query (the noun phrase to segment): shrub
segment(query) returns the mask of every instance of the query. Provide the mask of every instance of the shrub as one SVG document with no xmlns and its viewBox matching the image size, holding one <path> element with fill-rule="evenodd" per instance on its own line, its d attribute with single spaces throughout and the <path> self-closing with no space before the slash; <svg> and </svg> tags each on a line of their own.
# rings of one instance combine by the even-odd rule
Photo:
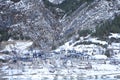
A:
<svg viewBox="0 0 120 80">
<path fill-rule="evenodd" d="M 105 54 L 107 57 L 111 57 L 112 55 L 110 50 L 106 50 L 105 53 Z"/>
<path fill-rule="evenodd" d="M 10 29 L 6 28 L 0 28 L 0 42 L 3 41 L 7 41 L 9 39 L 10 35 L 8 34 L 8 30 Z"/>
<path fill-rule="evenodd" d="M 93 0 L 66 0 L 64 1 L 60 4 L 54 4 L 50 2 L 47 0 L 43 0 L 44 3 L 46 7 L 52 10 L 55 8 L 59 8 L 65 11 L 65 13 L 69 14 L 74 11 L 81 5 L 85 2 L 91 3 L 89 2 L 95 1 Z"/>
<path fill-rule="evenodd" d="M 79 37 L 80 36 L 87 36 L 87 35 L 92 33 L 92 31 L 88 29 L 86 30 L 78 30 Z"/>
</svg>

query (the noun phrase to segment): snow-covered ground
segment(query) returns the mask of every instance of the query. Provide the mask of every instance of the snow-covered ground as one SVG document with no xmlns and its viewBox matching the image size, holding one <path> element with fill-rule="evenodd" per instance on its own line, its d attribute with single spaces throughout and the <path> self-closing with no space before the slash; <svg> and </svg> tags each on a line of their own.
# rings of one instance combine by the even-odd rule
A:
<svg viewBox="0 0 120 80">
<path fill-rule="evenodd" d="M 10 40 L 6 42 L 2 42 L 1 44 L 2 46 L 2 44 L 6 47 L 2 50 L 0 51 L 12 51 L 13 49 L 17 49 L 21 51 L 23 51 L 31 46 L 32 46 L 33 42 L 31 41 L 23 41 L 17 40 L 19 41 Z M 4 44 L 5 44 L 6 45 L 4 45 Z"/>
<path fill-rule="evenodd" d="M 108 37 L 111 38 L 120 38 L 120 34 L 118 33 L 110 33 L 112 34 Z"/>
<path fill-rule="evenodd" d="M 9 69 L 4 70 L 4 73 L 6 73 L 6 76 L 2 76 L 2 78 L 8 78 L 9 80 L 13 79 L 22 80 L 20 79 L 29 80 L 39 80 L 43 79 L 44 80 L 44 79 L 51 80 L 64 80 L 62 79 L 67 80 L 69 79 L 72 80 L 70 79 L 74 80 L 78 80 L 79 77 L 79 79 L 92 80 L 99 80 L 103 79 L 101 80 L 112 79 L 110 80 L 115 79 L 117 79 L 117 77 L 114 77 L 118 75 L 118 76 L 120 75 L 120 71 L 119 71 L 120 69 L 118 69 L 119 67 L 112 65 L 106 64 L 108 65 L 104 64 L 100 64 L 96 65 L 93 65 L 93 70 L 80 70 L 82 69 L 73 68 L 71 67 L 67 69 L 68 68 L 62 68 L 57 70 L 53 73 L 50 72 L 50 69 L 45 67 L 41 68 L 33 69 L 35 68 L 28 68 L 24 66 L 23 69 L 10 69 L 7 67 L 5 67 Z M 119 80 L 119 77 L 118 78 Z"/>
</svg>

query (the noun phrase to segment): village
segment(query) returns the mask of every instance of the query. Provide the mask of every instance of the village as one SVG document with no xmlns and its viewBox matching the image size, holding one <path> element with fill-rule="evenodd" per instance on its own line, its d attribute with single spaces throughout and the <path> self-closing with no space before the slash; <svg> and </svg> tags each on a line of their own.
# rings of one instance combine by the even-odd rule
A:
<svg viewBox="0 0 120 80">
<path fill-rule="evenodd" d="M 14 63 L 21 62 L 26 64 L 27 63 L 33 64 L 33 62 L 36 63 L 38 62 L 39 63 L 42 65 L 52 65 L 52 66 L 57 68 L 58 67 L 78 67 L 80 69 L 91 69 L 95 68 L 92 66 L 95 64 L 102 64 L 119 65 L 120 63 L 119 57 L 120 53 L 120 43 L 113 42 L 110 44 L 109 45 L 107 41 L 102 41 L 95 38 L 87 37 L 89 38 L 83 38 L 75 42 L 70 41 L 66 43 L 62 46 L 59 47 L 59 48 L 48 53 L 41 52 L 40 50 L 36 48 L 37 49 L 32 49 L 31 47 L 33 43 L 32 41 L 23 41 L 17 40 L 19 41 L 10 40 L 6 42 L 2 42 L 1 45 L 1 50 L 0 52 L 2 56 L 0 58 L 1 62 L 4 61 L 2 62 Z M 82 44 L 83 42 L 87 44 Z M 111 38 L 111 37 L 112 36 L 108 37 Z"/>
</svg>

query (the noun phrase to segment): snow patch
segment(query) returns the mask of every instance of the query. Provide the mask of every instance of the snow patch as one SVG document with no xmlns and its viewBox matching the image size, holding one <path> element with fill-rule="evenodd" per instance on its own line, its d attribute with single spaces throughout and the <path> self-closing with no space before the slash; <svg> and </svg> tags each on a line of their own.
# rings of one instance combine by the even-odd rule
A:
<svg viewBox="0 0 120 80">
<path fill-rule="evenodd" d="M 110 33 L 112 34 L 108 37 L 111 38 L 118 38 L 116 39 L 120 38 L 120 34 L 118 33 Z"/>
<path fill-rule="evenodd" d="M 33 42 L 31 41 L 18 41 L 20 40 L 16 41 L 12 40 L 14 41 L 3 42 L 6 43 L 5 48 L 1 51 L 11 51 L 15 49 L 15 50 L 19 50 L 22 51 L 30 47 L 31 45 L 32 47 Z"/>
<path fill-rule="evenodd" d="M 49 0 L 49 2 L 56 4 L 60 4 L 65 0 Z"/>
<path fill-rule="evenodd" d="M 106 41 L 102 41 L 97 39 L 98 38 L 89 38 L 88 41 L 90 41 L 94 43 L 98 43 L 103 45 L 108 44 Z"/>
</svg>

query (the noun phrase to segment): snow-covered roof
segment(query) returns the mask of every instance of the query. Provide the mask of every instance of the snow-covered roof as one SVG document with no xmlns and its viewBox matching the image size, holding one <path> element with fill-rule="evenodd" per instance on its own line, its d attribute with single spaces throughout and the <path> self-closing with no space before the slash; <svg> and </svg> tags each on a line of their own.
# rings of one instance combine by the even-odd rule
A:
<svg viewBox="0 0 120 80">
<path fill-rule="evenodd" d="M 60 4 L 65 0 L 49 0 L 49 2 L 56 4 Z"/>
<path fill-rule="evenodd" d="M 103 55 L 95 55 L 91 58 L 96 59 L 107 59 L 107 56 Z"/>
</svg>

